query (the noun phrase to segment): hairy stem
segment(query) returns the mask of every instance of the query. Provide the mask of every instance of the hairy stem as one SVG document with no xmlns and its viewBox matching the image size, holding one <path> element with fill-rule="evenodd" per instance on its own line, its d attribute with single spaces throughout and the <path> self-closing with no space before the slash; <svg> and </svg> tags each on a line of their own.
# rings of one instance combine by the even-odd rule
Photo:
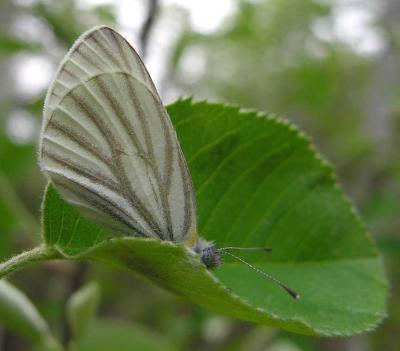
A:
<svg viewBox="0 0 400 351">
<path fill-rule="evenodd" d="M 46 245 L 42 245 L 32 249 L 28 251 L 23 252 L 17 255 L 12 257 L 8 260 L 0 264 L 0 279 L 14 272 L 32 264 L 33 263 L 51 259 L 61 258 L 61 255 L 52 247 Z"/>
</svg>

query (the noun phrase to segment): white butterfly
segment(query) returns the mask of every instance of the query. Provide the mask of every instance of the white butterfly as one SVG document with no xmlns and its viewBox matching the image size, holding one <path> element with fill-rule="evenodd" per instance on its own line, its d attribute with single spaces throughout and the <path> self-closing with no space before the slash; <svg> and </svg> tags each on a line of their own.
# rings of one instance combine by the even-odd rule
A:
<svg viewBox="0 0 400 351">
<path fill-rule="evenodd" d="M 101 26 L 84 33 L 76 42 L 63 60 L 46 95 L 40 151 L 40 162 L 43 170 L 66 200 L 80 207 L 93 218 L 126 234 L 187 243 L 193 246 L 196 236 L 196 222 L 195 197 L 188 169 L 174 130 L 146 68 L 137 54 L 123 37 L 110 28 Z"/>
<path fill-rule="evenodd" d="M 189 171 L 174 129 L 147 70 L 137 53 L 122 36 L 109 27 L 101 26 L 92 29 L 82 35 L 75 43 L 62 61 L 46 96 L 40 144 L 40 166 L 66 201 L 75 205 L 93 219 L 112 229 L 124 234 L 183 243 L 200 254 L 202 260 L 210 269 L 221 264 L 221 255 L 231 248 L 219 249 L 197 236 L 195 195 Z M 268 275 L 269 279 L 276 280 Z"/>
</svg>

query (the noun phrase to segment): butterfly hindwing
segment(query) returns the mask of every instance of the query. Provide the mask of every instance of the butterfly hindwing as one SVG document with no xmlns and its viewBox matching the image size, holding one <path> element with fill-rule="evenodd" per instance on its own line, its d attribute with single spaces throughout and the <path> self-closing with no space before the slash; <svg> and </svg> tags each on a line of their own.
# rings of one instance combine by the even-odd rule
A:
<svg viewBox="0 0 400 351">
<path fill-rule="evenodd" d="M 40 149 L 40 165 L 65 200 L 80 207 L 95 220 L 126 234 L 157 238 L 179 242 L 186 242 L 196 230 L 195 197 L 189 172 L 173 127 L 144 64 L 129 43 L 119 34 L 110 28 L 102 26 L 92 29 L 80 37 L 63 60 L 50 87 L 46 97 Z"/>
</svg>

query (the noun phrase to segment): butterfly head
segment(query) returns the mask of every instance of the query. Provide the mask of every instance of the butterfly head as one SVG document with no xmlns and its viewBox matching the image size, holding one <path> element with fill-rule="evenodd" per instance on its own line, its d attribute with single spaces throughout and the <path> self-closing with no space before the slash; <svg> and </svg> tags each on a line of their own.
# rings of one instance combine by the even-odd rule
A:
<svg viewBox="0 0 400 351">
<path fill-rule="evenodd" d="M 200 255 L 201 260 L 205 265 L 208 269 L 212 269 L 222 265 L 222 256 L 220 251 L 216 248 L 214 244 L 209 244 L 209 245 L 205 247 L 201 250 Z"/>
<path fill-rule="evenodd" d="M 209 242 L 198 236 L 197 236 L 196 240 L 192 248 L 200 257 L 201 262 L 209 269 L 217 268 L 218 266 L 222 265 L 222 254 L 220 250 L 211 242 Z"/>
</svg>

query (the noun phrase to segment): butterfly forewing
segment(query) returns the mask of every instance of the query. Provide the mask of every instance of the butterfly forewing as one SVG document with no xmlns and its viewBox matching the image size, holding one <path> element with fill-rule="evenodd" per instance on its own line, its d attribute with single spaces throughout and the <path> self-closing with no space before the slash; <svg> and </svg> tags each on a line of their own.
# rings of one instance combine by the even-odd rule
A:
<svg viewBox="0 0 400 351">
<path fill-rule="evenodd" d="M 87 32 L 79 38 L 61 63 L 46 98 L 41 138 L 40 157 L 41 167 L 66 200 L 80 207 L 94 219 L 128 235 L 137 235 L 181 242 L 188 241 L 196 230 L 195 199 L 189 172 L 174 130 L 146 68 L 135 51 L 123 37 L 109 27 L 98 27 Z"/>
</svg>

